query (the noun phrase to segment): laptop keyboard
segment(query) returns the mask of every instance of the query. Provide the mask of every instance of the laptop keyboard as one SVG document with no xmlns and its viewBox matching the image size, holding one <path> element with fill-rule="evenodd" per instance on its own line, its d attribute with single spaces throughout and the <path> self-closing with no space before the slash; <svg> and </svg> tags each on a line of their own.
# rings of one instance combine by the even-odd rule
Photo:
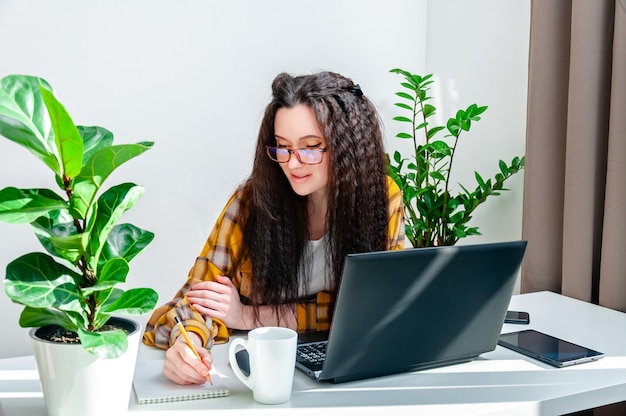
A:
<svg viewBox="0 0 626 416">
<path fill-rule="evenodd" d="M 297 361 L 304 363 L 308 363 L 315 366 L 319 365 L 320 367 L 324 361 L 326 352 L 327 343 L 326 341 L 320 342 L 303 345 L 299 345 L 297 349 Z"/>
</svg>

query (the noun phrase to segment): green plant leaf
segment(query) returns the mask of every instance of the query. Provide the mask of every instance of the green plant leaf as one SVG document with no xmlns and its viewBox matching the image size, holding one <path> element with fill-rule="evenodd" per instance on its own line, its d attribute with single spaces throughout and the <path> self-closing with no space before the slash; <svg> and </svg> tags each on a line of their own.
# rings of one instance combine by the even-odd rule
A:
<svg viewBox="0 0 626 416">
<path fill-rule="evenodd" d="M 125 332 L 119 329 L 110 331 L 94 332 L 86 331 L 79 327 L 78 333 L 82 346 L 89 352 L 103 359 L 116 358 L 123 354 L 127 350 L 128 346 L 127 336 Z"/>
<path fill-rule="evenodd" d="M 397 102 L 399 103 L 394 103 L 395 106 L 405 109 L 412 112 L 413 110 L 414 109 L 410 106 L 404 103 L 401 103 Z"/>
<path fill-rule="evenodd" d="M 36 77 L 20 75 L 11 75 L 0 79 L 0 135 L 24 147 L 47 165 L 57 175 L 61 174 L 59 161 L 56 154 L 55 139 L 47 109 L 43 101 L 40 89 L 40 85 L 52 91 L 52 87 L 44 80 Z"/>
<path fill-rule="evenodd" d="M 35 327 L 41 327 L 49 325 L 57 325 L 75 333 L 80 325 L 70 319 L 71 314 L 53 309 L 43 308 L 33 308 L 29 306 L 25 306 L 19 318 L 19 325 L 24 328 Z M 79 317 L 78 313 L 73 316 Z"/>
<path fill-rule="evenodd" d="M 75 177 L 82 170 L 83 150 L 83 142 L 80 134 L 70 116 L 64 107 L 56 98 L 53 93 L 42 86 L 40 88 L 43 99 L 49 113 L 54 134 L 57 153 L 60 158 L 62 173 L 62 177 Z"/>
<path fill-rule="evenodd" d="M 113 302 L 102 305 L 101 312 L 104 313 L 111 313 L 115 312 L 118 314 L 127 315 L 131 316 L 144 314 L 151 311 L 155 306 L 158 301 L 158 295 L 155 290 L 148 288 L 134 288 L 124 292 Z"/>
<path fill-rule="evenodd" d="M 63 258 L 74 264 L 84 253 L 85 241 L 84 243 L 85 234 L 79 234 L 73 219 L 66 208 L 61 210 L 51 211 L 45 215 L 38 218 L 31 224 L 36 236 L 47 252 L 54 256 Z"/>
<path fill-rule="evenodd" d="M 462 130 L 465 131 L 469 131 L 471 127 L 471 121 L 469 120 L 462 120 L 460 124 Z"/>
<path fill-rule="evenodd" d="M 427 139 L 431 139 L 433 137 L 440 131 L 444 129 L 446 127 L 441 126 L 437 126 L 429 129 L 427 135 Z"/>
<path fill-rule="evenodd" d="M 406 77 L 410 77 L 411 75 L 411 73 L 407 71 L 403 70 L 399 68 L 393 68 L 395 69 L 391 69 L 390 72 L 393 73 L 404 75 Z"/>
<path fill-rule="evenodd" d="M 102 250 L 100 255 L 98 268 L 99 270 L 103 263 L 118 257 L 122 258 L 129 262 L 147 247 L 154 238 L 154 233 L 137 227 L 131 224 L 119 224 L 114 226 Z"/>
<path fill-rule="evenodd" d="M 480 188 L 484 191 L 488 190 L 487 189 L 487 186 L 480 174 L 477 172 L 475 172 L 475 176 L 476 180 L 478 183 Z"/>
<path fill-rule="evenodd" d="M 413 101 L 415 100 L 415 98 L 409 94 L 404 92 L 396 92 L 396 95 L 402 98 L 404 98 L 408 100 Z"/>
<path fill-rule="evenodd" d="M 91 217 L 87 227 L 90 231 L 91 238 L 89 240 L 89 244 L 86 248 L 87 263 L 90 270 L 95 270 L 97 266 L 100 253 L 114 226 L 118 221 L 122 214 L 132 207 L 136 201 L 143 193 L 143 187 L 130 183 L 124 183 L 113 187 L 104 192 L 98 199 L 95 214 Z"/>
<path fill-rule="evenodd" d="M 435 141 L 432 141 L 429 145 L 431 146 L 429 146 L 432 152 L 436 152 L 437 154 L 432 156 L 439 157 L 445 156 L 449 156 L 453 153 L 450 147 L 446 142 L 439 140 Z"/>
<path fill-rule="evenodd" d="M 421 123 L 415 127 L 415 131 L 417 131 L 428 126 L 428 122 L 424 122 L 422 123 Z"/>
<path fill-rule="evenodd" d="M 466 111 L 467 117 L 471 119 L 473 121 L 479 121 L 480 119 L 479 115 L 485 112 L 488 108 L 488 106 L 483 106 L 479 107 L 474 103 L 468 107 Z"/>
<path fill-rule="evenodd" d="M 412 139 L 413 137 L 412 135 L 407 133 L 402 132 L 397 134 L 396 133 L 396 137 L 402 139 Z"/>
<path fill-rule="evenodd" d="M 55 255 L 67 260 L 73 264 L 76 264 L 80 258 L 85 252 L 85 234 L 75 234 L 62 237 L 49 237 L 48 242 L 54 249 Z M 43 244 L 42 237 L 39 233 L 38 237 L 44 246 L 47 247 L 47 244 Z"/>
<path fill-rule="evenodd" d="M 94 153 L 78 176 L 74 179 L 73 186 L 74 192 L 71 199 L 70 204 L 74 211 L 78 214 L 80 218 L 85 218 L 88 211 L 91 206 L 98 191 L 108 176 L 118 167 L 127 161 L 141 154 L 152 147 L 153 142 L 142 142 L 142 143 L 111 146 L 98 149 Z"/>
<path fill-rule="evenodd" d="M 103 264 L 97 275 L 97 280 L 95 285 L 83 288 L 82 291 L 83 296 L 86 297 L 96 292 L 110 289 L 121 283 L 124 283 L 128 274 L 130 269 L 127 261 L 122 258 L 114 258 Z"/>
<path fill-rule="evenodd" d="M 422 82 L 422 86 L 430 84 L 434 82 L 435 81 L 427 81 L 430 80 L 433 76 L 433 74 L 428 74 L 421 77 Z"/>
<path fill-rule="evenodd" d="M 478 227 L 470 227 L 472 228 L 467 228 L 466 232 L 468 236 L 471 235 L 481 235 L 481 234 Z"/>
<path fill-rule="evenodd" d="M 458 212 L 451 216 L 450 215 L 449 222 L 452 223 L 457 223 L 461 221 L 464 215 L 464 212 Z"/>
<path fill-rule="evenodd" d="M 452 136 L 456 137 L 460 134 L 461 128 L 459 122 L 454 118 L 450 118 L 447 123 L 446 126 L 449 132 Z"/>
<path fill-rule="evenodd" d="M 88 161 L 98 150 L 109 147 L 113 144 L 114 138 L 113 133 L 103 127 L 97 126 L 77 126 L 78 131 L 79 131 L 83 141 L 84 147 L 83 160 L 82 164 L 85 165 Z"/>
<path fill-rule="evenodd" d="M 436 109 L 433 105 L 427 104 L 425 104 L 423 110 L 423 114 L 424 118 L 427 118 L 435 114 L 436 113 Z"/>
<path fill-rule="evenodd" d="M 406 122 L 410 123 L 414 122 L 410 119 L 406 117 L 402 116 L 396 116 L 398 117 L 394 117 L 393 120 L 401 122 Z"/>
<path fill-rule="evenodd" d="M 12 187 L 8 187 L 0 190 L 0 221 L 15 224 L 27 224 L 50 211 L 67 208 L 67 203 L 58 195 L 52 191 L 47 189 L 19 189 Z"/>
<path fill-rule="evenodd" d="M 410 90 L 415 91 L 416 89 L 416 85 L 412 84 L 414 83 L 410 83 L 406 82 L 408 83 L 401 83 L 402 86 Z"/>
<path fill-rule="evenodd" d="M 430 176 L 435 179 L 440 181 L 444 181 L 446 180 L 445 176 L 443 176 L 440 172 L 434 171 L 436 172 L 430 172 Z"/>
<path fill-rule="evenodd" d="M 499 167 L 501 172 L 504 177 L 508 176 L 508 167 L 506 163 L 502 160 L 500 160 L 499 163 Z"/>
<path fill-rule="evenodd" d="M 35 308 L 53 308 L 65 311 L 83 312 L 83 300 L 75 282 L 82 280 L 80 275 L 55 261 L 52 257 L 43 253 L 28 253 L 11 262 L 6 268 L 5 289 L 6 294 L 15 302 Z"/>
</svg>

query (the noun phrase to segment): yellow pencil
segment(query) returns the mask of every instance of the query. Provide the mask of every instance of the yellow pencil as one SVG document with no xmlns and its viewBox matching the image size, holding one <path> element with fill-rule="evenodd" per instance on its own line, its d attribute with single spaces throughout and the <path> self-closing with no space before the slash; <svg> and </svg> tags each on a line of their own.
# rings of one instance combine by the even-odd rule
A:
<svg viewBox="0 0 626 416">
<path fill-rule="evenodd" d="M 202 360 L 194 345 L 191 341 L 185 329 L 185 328 L 180 321 L 178 317 L 174 317 L 177 325 L 187 344 L 197 358 L 202 361 Z M 207 381 L 212 384 L 212 381 L 209 373 L 207 373 L 206 377 Z"/>
</svg>

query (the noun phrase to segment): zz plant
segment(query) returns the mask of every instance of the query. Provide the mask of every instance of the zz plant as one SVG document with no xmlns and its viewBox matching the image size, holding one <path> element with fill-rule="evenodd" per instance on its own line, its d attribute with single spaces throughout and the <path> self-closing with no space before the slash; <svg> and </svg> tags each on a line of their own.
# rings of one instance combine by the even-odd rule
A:
<svg viewBox="0 0 626 416">
<path fill-rule="evenodd" d="M 113 133 L 99 126 L 76 126 L 49 83 L 37 76 L 11 75 L 0 80 L 0 135 L 24 147 L 52 171 L 59 192 L 40 188 L 24 189 L 9 187 L 0 190 L 0 221 L 16 224 L 30 224 L 36 236 L 47 253 L 39 252 L 27 253 L 6 266 L 5 291 L 11 300 L 25 306 L 18 321 L 21 327 L 36 327 L 55 325 L 77 334 L 83 347 L 91 353 L 103 358 L 117 357 L 127 349 L 127 335 L 121 329 L 105 330 L 107 321 L 113 314 L 138 315 L 152 311 L 158 300 L 158 294 L 151 288 L 120 289 L 129 272 L 129 262 L 152 241 L 154 234 L 130 224 L 117 224 L 120 218 L 144 192 L 142 187 L 132 183 L 123 183 L 101 192 L 104 181 L 118 166 L 152 148 L 152 142 L 113 145 Z"/>
<path fill-rule="evenodd" d="M 454 245 L 460 239 L 468 236 L 480 234 L 478 228 L 468 226 L 474 210 L 491 196 L 499 195 L 504 189 L 504 182 L 525 167 L 525 157 L 514 157 L 510 163 L 499 160 L 499 171 L 494 178 L 485 180 L 479 173 L 475 172 L 477 186 L 471 191 L 459 183 L 460 191 L 454 194 L 451 188 L 450 179 L 455 156 L 462 133 L 470 131 L 472 123 L 480 120 L 487 107 L 472 104 L 465 109 L 458 110 L 454 117 L 449 118 L 445 126 L 437 126 L 432 124 L 436 109 L 430 102 L 429 90 L 433 83 L 432 74 L 422 76 L 400 69 L 392 69 L 390 72 L 403 76 L 401 84 L 403 90 L 395 93 L 402 101 L 394 104 L 406 114 L 393 117 L 397 121 L 403 123 L 408 129 L 397 134 L 396 138 L 413 141 L 413 154 L 404 158 L 399 151 L 395 151 L 392 158 L 387 154 L 389 174 L 402 190 L 405 212 L 406 236 L 414 247 L 426 247 L 438 245 Z"/>
</svg>

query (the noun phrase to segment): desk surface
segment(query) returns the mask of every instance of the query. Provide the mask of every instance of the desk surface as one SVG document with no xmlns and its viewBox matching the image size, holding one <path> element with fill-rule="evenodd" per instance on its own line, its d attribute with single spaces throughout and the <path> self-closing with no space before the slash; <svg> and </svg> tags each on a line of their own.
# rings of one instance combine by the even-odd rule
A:
<svg viewBox="0 0 626 416">
<path fill-rule="evenodd" d="M 232 393 L 229 397 L 139 406 L 131 393 L 128 415 L 178 415 L 182 412 L 192 415 L 228 415 L 237 414 L 244 410 L 255 409 L 255 414 L 319 415 L 322 410 L 325 415 L 344 414 L 348 408 L 361 414 L 380 414 L 389 410 L 395 415 L 447 415 L 452 414 L 475 415 L 557 415 L 626 400 L 626 321 L 626 314 L 549 292 L 538 292 L 513 296 L 509 309 L 528 311 L 531 317 L 531 325 L 504 325 L 502 332 L 511 332 L 525 328 L 532 328 L 603 352 L 607 355 L 599 361 L 558 369 L 498 346 L 494 351 L 481 355 L 476 361 L 442 368 L 335 385 L 319 384 L 296 370 L 292 399 L 286 404 L 273 406 L 261 405 L 253 401 L 251 392 L 236 379 L 227 363 L 227 345 L 216 346 L 213 351 L 215 358 L 215 367 Z M 0 360 L 0 416 L 40 416 L 46 415 L 33 357 L 20 357 Z M 141 345 L 138 360 L 161 360 L 163 352 Z"/>
</svg>

